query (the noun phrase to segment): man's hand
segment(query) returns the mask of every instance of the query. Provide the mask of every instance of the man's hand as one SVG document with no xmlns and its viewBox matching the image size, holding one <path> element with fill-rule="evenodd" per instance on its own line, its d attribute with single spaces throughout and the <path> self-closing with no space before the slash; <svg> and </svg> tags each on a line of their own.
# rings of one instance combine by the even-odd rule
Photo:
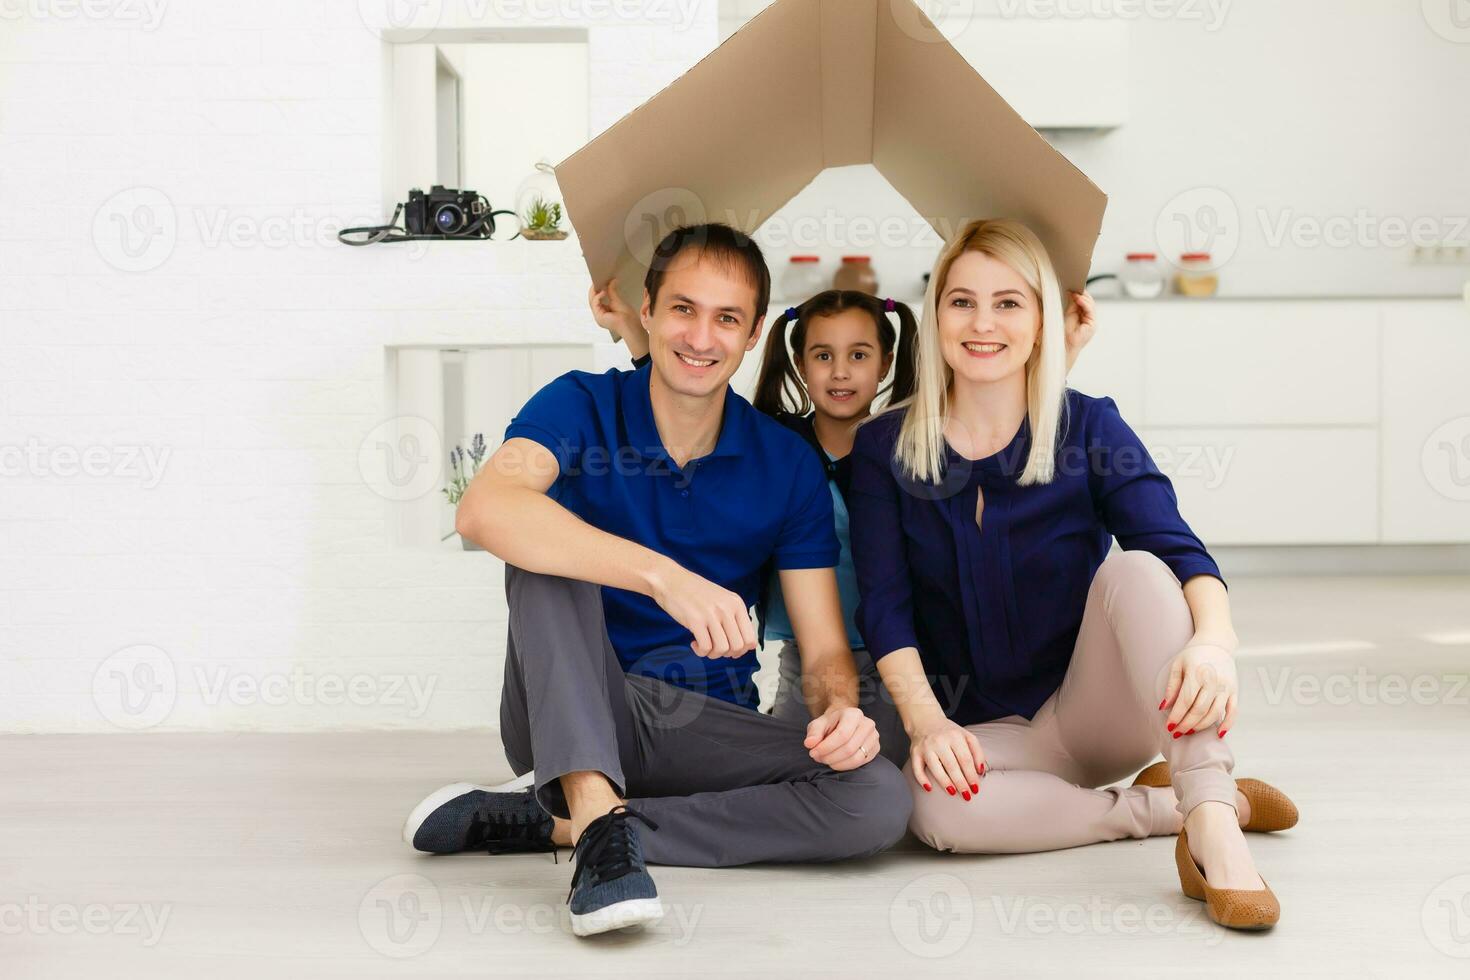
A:
<svg viewBox="0 0 1470 980">
<path fill-rule="evenodd" d="M 854 769 L 874 760 L 879 754 L 880 742 L 875 723 L 856 707 L 833 707 L 808 724 L 804 744 L 813 760 L 839 772 Z"/>
<path fill-rule="evenodd" d="M 664 611 L 693 634 L 691 648 L 698 656 L 710 658 L 739 657 L 756 648 L 756 636 L 747 605 L 741 596 L 675 564 L 666 574 L 661 575 L 652 592 L 652 597 Z"/>
</svg>

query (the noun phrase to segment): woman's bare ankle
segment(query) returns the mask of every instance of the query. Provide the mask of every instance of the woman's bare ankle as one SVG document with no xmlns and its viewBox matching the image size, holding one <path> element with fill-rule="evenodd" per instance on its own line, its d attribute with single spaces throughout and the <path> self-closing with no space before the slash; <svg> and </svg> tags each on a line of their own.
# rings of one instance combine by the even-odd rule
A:
<svg viewBox="0 0 1470 980">
<path fill-rule="evenodd" d="M 1227 827 L 1239 828 L 1240 824 L 1237 812 L 1228 804 L 1213 800 L 1207 800 L 1195 806 L 1185 817 L 1184 828 L 1192 835 L 1204 835 L 1217 833 L 1221 829 Z"/>
<path fill-rule="evenodd" d="M 1194 807 L 1185 818 L 1185 830 L 1188 835 L 1189 851 L 1213 888 L 1258 889 L 1264 886 L 1255 869 L 1254 862 L 1240 828 L 1239 818 L 1231 805 L 1218 801 L 1206 801 Z"/>
<path fill-rule="evenodd" d="M 1237 790 L 1235 794 L 1236 799 L 1235 801 L 1238 821 L 1238 825 L 1243 828 L 1249 822 L 1251 815 L 1251 808 L 1248 798 L 1243 794 Z"/>
</svg>

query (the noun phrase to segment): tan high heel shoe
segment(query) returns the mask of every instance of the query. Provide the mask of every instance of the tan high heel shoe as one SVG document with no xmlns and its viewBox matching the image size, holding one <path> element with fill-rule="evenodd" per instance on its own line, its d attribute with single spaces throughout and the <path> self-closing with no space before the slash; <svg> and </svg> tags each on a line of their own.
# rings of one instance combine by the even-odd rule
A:
<svg viewBox="0 0 1470 980">
<path fill-rule="evenodd" d="M 1202 871 L 1189 852 L 1187 834 L 1182 830 L 1176 841 L 1176 861 L 1182 890 L 1187 897 L 1204 902 L 1210 919 L 1223 927 L 1241 930 L 1262 930 L 1272 928 L 1280 919 L 1280 903 L 1268 886 L 1258 890 L 1216 889 L 1208 884 Z"/>
<path fill-rule="evenodd" d="M 1253 832 L 1271 832 L 1289 829 L 1295 826 L 1300 818 L 1298 809 L 1286 794 L 1269 784 L 1254 778 L 1236 779 L 1236 788 L 1250 804 L 1251 816 L 1243 830 Z M 1166 787 L 1171 784 L 1167 762 L 1158 762 L 1144 769 L 1134 780 L 1133 786 Z"/>
</svg>

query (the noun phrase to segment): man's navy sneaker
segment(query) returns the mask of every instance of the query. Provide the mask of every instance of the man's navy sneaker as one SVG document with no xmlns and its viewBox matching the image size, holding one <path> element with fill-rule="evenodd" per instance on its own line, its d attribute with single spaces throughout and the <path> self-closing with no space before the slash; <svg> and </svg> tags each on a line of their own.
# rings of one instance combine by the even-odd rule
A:
<svg viewBox="0 0 1470 980">
<path fill-rule="evenodd" d="M 523 852 L 555 852 L 552 840 L 553 820 L 541 807 L 530 789 L 509 792 L 467 783 L 455 783 L 432 793 L 414 808 L 403 828 L 403 839 L 417 850 L 442 854 L 482 850 L 493 854 Z"/>
<path fill-rule="evenodd" d="M 590 823 L 580 837 L 575 851 L 576 865 L 568 898 L 573 932 L 580 937 L 658 921 L 664 914 L 653 881 L 646 869 L 638 830 L 631 822 L 635 818 L 656 831 L 658 826 L 641 813 L 622 806 Z"/>
</svg>

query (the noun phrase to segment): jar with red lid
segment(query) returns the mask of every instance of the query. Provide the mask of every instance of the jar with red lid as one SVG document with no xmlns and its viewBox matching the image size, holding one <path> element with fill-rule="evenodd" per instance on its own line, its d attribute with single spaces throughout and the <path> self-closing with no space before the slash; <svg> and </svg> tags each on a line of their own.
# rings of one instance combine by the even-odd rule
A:
<svg viewBox="0 0 1470 980">
<path fill-rule="evenodd" d="M 833 278 L 832 288 L 840 290 L 854 290 L 877 296 L 879 284 L 869 256 L 861 255 L 842 256 L 840 266 Z"/>
<path fill-rule="evenodd" d="M 1218 289 L 1219 278 L 1209 252 L 1185 252 L 1180 256 L 1179 268 L 1175 278 L 1175 288 L 1180 295 L 1199 298 L 1213 296 Z"/>
<path fill-rule="evenodd" d="M 1154 299 L 1163 293 L 1166 279 L 1165 274 L 1158 262 L 1156 253 L 1148 252 L 1135 252 L 1126 254 L 1126 264 L 1118 276 L 1125 295 L 1133 299 Z"/>
<path fill-rule="evenodd" d="M 826 276 L 821 272 L 819 256 L 814 255 L 792 255 L 781 275 L 778 288 L 781 299 L 791 305 L 800 304 L 826 288 Z"/>
</svg>

